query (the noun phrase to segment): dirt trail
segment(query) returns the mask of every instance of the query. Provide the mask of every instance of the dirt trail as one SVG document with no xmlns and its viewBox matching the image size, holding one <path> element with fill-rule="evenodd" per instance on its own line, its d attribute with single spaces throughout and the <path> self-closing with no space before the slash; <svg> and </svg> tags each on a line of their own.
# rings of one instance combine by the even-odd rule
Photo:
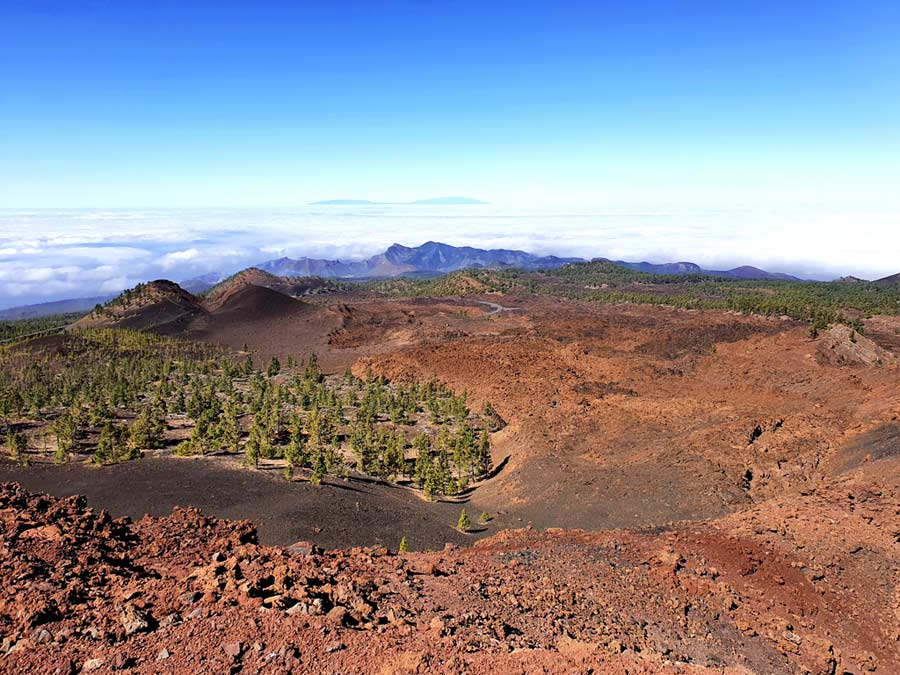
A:
<svg viewBox="0 0 900 675">
<path fill-rule="evenodd" d="M 488 312 L 485 316 L 490 316 L 498 314 L 502 312 L 513 312 L 523 310 L 519 307 L 506 307 L 497 303 L 482 300 L 478 300 L 477 303 L 490 307 L 492 311 Z"/>
</svg>

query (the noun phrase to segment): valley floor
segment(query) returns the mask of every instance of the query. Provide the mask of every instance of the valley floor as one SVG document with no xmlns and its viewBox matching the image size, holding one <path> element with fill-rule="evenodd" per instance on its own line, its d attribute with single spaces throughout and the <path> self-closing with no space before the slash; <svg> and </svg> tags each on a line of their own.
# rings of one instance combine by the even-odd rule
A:
<svg viewBox="0 0 900 675">
<path fill-rule="evenodd" d="M 192 458 L 156 457 L 99 467 L 86 463 L 16 465 L 0 459 L 0 481 L 15 481 L 27 489 L 63 497 L 84 494 L 95 508 L 107 510 L 114 517 L 128 516 L 137 519 L 145 515 L 164 516 L 177 507 L 195 507 L 214 517 L 251 520 L 258 530 L 261 543 L 286 547 L 301 539 L 329 548 L 382 545 L 395 549 L 405 536 L 411 549 L 440 549 L 448 542 L 464 545 L 489 532 L 487 526 L 472 534 L 463 534 L 454 529 L 462 505 L 450 502 L 425 503 L 415 492 L 372 480 L 326 478 L 319 487 L 302 480 L 286 483 L 279 468 L 248 469 L 236 458 Z"/>
</svg>

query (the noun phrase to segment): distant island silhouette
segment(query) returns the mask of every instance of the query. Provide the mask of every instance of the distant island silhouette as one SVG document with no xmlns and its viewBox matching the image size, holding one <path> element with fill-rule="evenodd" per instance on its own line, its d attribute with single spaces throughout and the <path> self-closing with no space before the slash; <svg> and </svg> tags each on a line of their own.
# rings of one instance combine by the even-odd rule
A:
<svg viewBox="0 0 900 675">
<path fill-rule="evenodd" d="M 311 202 L 310 205 L 387 205 L 394 204 L 417 205 L 470 205 L 487 204 L 488 202 L 468 197 L 453 196 L 449 197 L 441 197 L 402 202 L 395 202 L 377 201 L 358 199 L 334 199 Z"/>
</svg>

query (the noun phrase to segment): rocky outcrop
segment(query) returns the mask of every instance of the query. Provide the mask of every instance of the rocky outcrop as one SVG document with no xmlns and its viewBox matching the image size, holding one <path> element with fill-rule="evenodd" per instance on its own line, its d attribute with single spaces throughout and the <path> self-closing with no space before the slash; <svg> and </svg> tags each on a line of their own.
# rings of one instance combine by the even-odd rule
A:
<svg viewBox="0 0 900 675">
<path fill-rule="evenodd" d="M 13 484 L 0 485 L 0 630 L 3 638 L 0 672 L 207 672 L 478 673 L 541 672 L 793 674 L 898 670 L 900 619 L 884 604 L 897 595 L 897 581 L 890 572 L 900 551 L 892 533 L 900 529 L 897 485 L 850 480 L 797 501 L 780 500 L 719 522 L 656 530 L 624 530 L 603 532 L 510 530 L 465 549 L 449 546 L 434 554 L 393 554 L 381 546 L 329 552 L 302 543 L 285 549 L 259 546 L 249 523 L 209 519 L 193 509 L 176 509 L 171 516 L 132 522 L 92 511 L 81 498 L 58 499 L 30 494 Z"/>
<path fill-rule="evenodd" d="M 844 366 L 878 366 L 895 363 L 896 359 L 895 355 L 881 347 L 863 334 L 850 327 L 843 324 L 838 324 L 828 329 L 820 338 L 817 350 L 817 354 L 820 361 L 831 365 Z"/>
</svg>

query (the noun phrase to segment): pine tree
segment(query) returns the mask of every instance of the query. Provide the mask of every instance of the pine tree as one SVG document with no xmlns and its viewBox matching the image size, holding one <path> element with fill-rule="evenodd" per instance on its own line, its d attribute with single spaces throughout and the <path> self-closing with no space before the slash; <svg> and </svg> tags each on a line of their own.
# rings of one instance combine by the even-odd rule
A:
<svg viewBox="0 0 900 675">
<path fill-rule="evenodd" d="M 305 465 L 302 441 L 302 437 L 299 439 L 292 437 L 284 451 L 284 458 L 286 461 L 287 467 L 289 467 L 291 476 L 293 475 L 293 470 L 295 466 L 301 466 Z"/>
<path fill-rule="evenodd" d="M 320 448 L 315 455 L 313 466 L 313 470 L 309 480 L 310 483 L 314 485 L 320 485 L 323 478 L 327 470 L 325 459 L 322 451 Z"/>
<path fill-rule="evenodd" d="M 69 451 L 66 445 L 57 442 L 57 447 L 54 453 L 53 459 L 55 464 L 63 464 L 68 462 L 69 456 Z"/>
<path fill-rule="evenodd" d="M 14 461 L 19 462 L 23 460 L 27 445 L 25 437 L 23 434 L 16 432 L 10 430 L 7 435 L 6 442 L 10 457 Z"/>
<path fill-rule="evenodd" d="M 483 477 L 488 475 L 492 469 L 492 459 L 490 451 L 490 443 L 487 430 L 483 430 L 480 438 L 476 460 L 476 473 Z"/>
<path fill-rule="evenodd" d="M 335 431 L 335 426 L 328 409 L 323 409 L 315 408 L 309 414 L 306 419 L 306 432 L 309 438 L 309 443 L 314 446 L 329 444 L 334 439 Z"/>
<path fill-rule="evenodd" d="M 404 553 L 408 552 L 409 548 L 406 536 L 403 536 L 400 541 L 398 550 L 400 553 Z"/>
<path fill-rule="evenodd" d="M 416 453 L 415 467 L 414 472 L 414 478 L 419 485 L 422 485 L 429 472 L 431 465 L 431 442 L 427 434 L 423 433 L 417 436 L 413 441 L 413 447 Z"/>
<path fill-rule="evenodd" d="M 436 488 L 436 492 L 445 495 L 453 493 L 454 482 L 451 474 L 449 457 L 445 449 L 441 447 L 438 452 L 436 461 L 434 463 L 430 478 L 433 478 L 433 484 Z"/>
<path fill-rule="evenodd" d="M 178 456 L 192 456 L 198 454 L 200 454 L 201 450 L 197 443 L 194 439 L 192 434 L 192 436 L 176 445 L 172 452 Z"/>
<path fill-rule="evenodd" d="M 68 459 L 69 453 L 74 449 L 77 431 L 75 417 L 71 412 L 67 411 L 54 421 L 51 429 L 56 436 L 57 448 L 54 454 L 54 461 L 57 463 L 65 463 Z"/>
<path fill-rule="evenodd" d="M 365 420 L 358 420 L 354 426 L 350 438 L 350 445 L 356 460 L 357 470 L 362 473 L 368 472 L 370 468 L 372 461 L 373 432 L 371 423 Z"/>
<path fill-rule="evenodd" d="M 461 421 L 465 420 L 469 416 L 469 411 L 466 402 L 466 393 L 459 396 L 451 396 L 450 401 L 450 405 L 451 415 L 458 420 Z"/>
<path fill-rule="evenodd" d="M 233 401 L 229 398 L 225 404 L 222 416 L 219 422 L 218 434 L 221 440 L 221 446 L 225 451 L 236 454 L 239 450 L 241 434 L 240 424 L 237 415 L 237 409 Z"/>
<path fill-rule="evenodd" d="M 471 525 L 467 510 L 463 508 L 460 515 L 457 525 L 457 529 L 463 532 L 467 532 Z"/>
<path fill-rule="evenodd" d="M 433 501 L 437 488 L 436 482 L 434 478 L 434 472 L 430 470 L 424 482 L 423 491 L 424 497 L 429 501 Z"/>
<path fill-rule="evenodd" d="M 150 449 L 158 447 L 161 443 L 161 436 L 165 427 L 165 422 L 160 412 L 151 408 L 143 410 L 130 426 L 128 437 L 128 449 L 138 453 L 143 449 Z"/>
<path fill-rule="evenodd" d="M 258 434 L 251 432 L 250 436 L 245 444 L 245 460 L 247 465 L 255 468 L 258 467 L 260 451 L 259 450 L 259 439 Z"/>
<path fill-rule="evenodd" d="M 390 433 L 388 432 L 382 456 L 383 475 L 390 480 L 397 475 L 402 475 L 404 472 L 404 451 L 405 441 L 400 433 Z"/>
<path fill-rule="evenodd" d="M 271 359 L 267 369 L 267 373 L 268 377 L 273 377 L 279 374 L 281 368 L 280 363 L 277 357 L 273 356 Z"/>
<path fill-rule="evenodd" d="M 457 474 L 457 478 L 461 484 L 465 484 L 474 475 L 475 453 L 474 433 L 472 429 L 469 425 L 464 423 L 462 426 L 453 443 L 453 459 L 456 466 Z"/>
<path fill-rule="evenodd" d="M 117 461 L 118 443 L 115 428 L 111 422 L 107 421 L 102 428 L 99 439 L 98 444 L 93 457 L 93 461 L 98 464 L 105 464 Z"/>
<path fill-rule="evenodd" d="M 432 424 L 439 425 L 437 424 L 442 424 L 444 417 L 440 400 L 434 397 L 429 397 L 426 401 L 426 406 L 429 412 L 429 418 Z"/>
<path fill-rule="evenodd" d="M 182 414 L 186 412 L 186 402 L 183 390 L 179 389 L 176 397 L 174 409 L 175 409 L 175 412 Z"/>
<path fill-rule="evenodd" d="M 319 369 L 317 357 L 315 353 L 311 353 L 308 358 L 304 371 L 303 376 L 304 379 L 310 382 L 319 382 L 321 379 L 321 373 Z"/>
</svg>

